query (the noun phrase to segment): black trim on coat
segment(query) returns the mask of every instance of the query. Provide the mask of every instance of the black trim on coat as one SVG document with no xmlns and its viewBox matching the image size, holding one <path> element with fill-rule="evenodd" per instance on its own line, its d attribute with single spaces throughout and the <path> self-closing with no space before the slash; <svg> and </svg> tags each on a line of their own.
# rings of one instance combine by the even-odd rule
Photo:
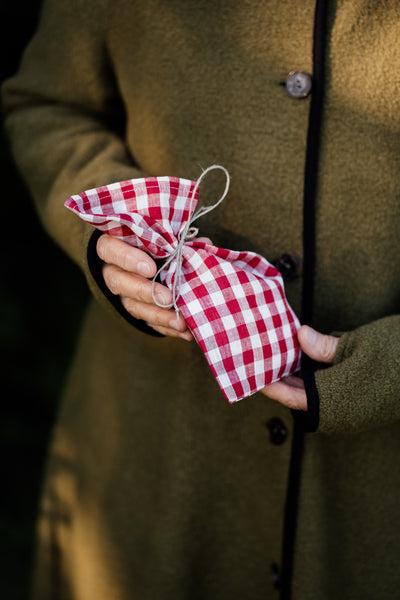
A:
<svg viewBox="0 0 400 600">
<path fill-rule="evenodd" d="M 304 370 L 302 375 L 307 398 L 307 412 L 296 412 L 295 417 L 298 420 L 302 420 L 305 433 L 312 433 L 317 431 L 319 424 L 320 401 L 318 392 L 315 381 L 315 371 L 311 368 L 308 370 Z"/>
<path fill-rule="evenodd" d="M 124 308 L 118 295 L 115 295 L 110 291 L 105 282 L 102 273 L 102 262 L 97 253 L 96 247 L 97 241 L 103 233 L 96 228 L 90 238 L 87 249 L 87 260 L 90 272 L 93 278 L 101 291 L 107 299 L 124 319 L 130 324 L 134 326 L 139 330 L 155 337 L 165 337 L 150 327 L 143 321 L 135 318 Z"/>
<path fill-rule="evenodd" d="M 301 323 L 311 325 L 313 316 L 315 256 L 315 211 L 321 128 L 324 93 L 325 63 L 325 45 L 327 0 L 316 0 L 313 37 L 313 76 L 311 102 L 308 128 L 304 180 L 303 229 L 303 258 L 304 262 Z M 306 356 L 303 365 L 303 377 L 307 396 L 308 412 L 293 411 L 294 421 L 288 484 L 285 507 L 281 564 L 282 572 L 280 600 L 290 600 L 292 596 L 292 582 L 301 478 L 302 461 L 306 431 L 314 431 L 318 427 L 319 415 L 319 398 L 315 383 L 314 373 Z"/>
<path fill-rule="evenodd" d="M 294 559 L 294 552 L 297 523 L 298 499 L 301 480 L 301 472 L 304 444 L 304 430 L 302 421 L 295 418 L 292 436 L 292 441 L 288 483 L 287 487 L 284 517 L 283 544 L 282 548 L 281 569 L 282 574 L 280 587 L 281 589 L 280 600 L 290 600 L 291 596 L 291 589 Z"/>
<path fill-rule="evenodd" d="M 312 91 L 307 140 L 307 144 L 304 179 L 303 230 L 303 267 L 302 308 L 301 315 L 303 324 L 311 325 L 313 317 L 314 293 L 315 251 L 315 209 L 319 161 L 320 139 L 324 94 L 325 64 L 325 40 L 327 4 L 327 0 L 316 0 L 314 31 L 313 60 L 313 74 Z"/>
</svg>

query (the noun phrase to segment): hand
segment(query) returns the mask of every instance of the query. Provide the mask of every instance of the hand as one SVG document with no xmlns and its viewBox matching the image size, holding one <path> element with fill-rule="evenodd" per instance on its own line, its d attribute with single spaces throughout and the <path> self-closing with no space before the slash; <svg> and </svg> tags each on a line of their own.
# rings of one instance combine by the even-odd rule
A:
<svg viewBox="0 0 400 600">
<path fill-rule="evenodd" d="M 155 304 L 152 295 L 152 279 L 157 271 L 157 266 L 153 259 L 145 252 L 129 245 L 125 242 L 104 233 L 97 241 L 97 254 L 103 262 L 102 273 L 105 283 L 112 293 L 119 296 L 124 307 L 133 317 L 143 320 L 151 327 L 163 335 L 180 338 L 191 341 L 193 337 L 181 315 L 178 321 L 174 309 L 161 308 Z M 172 301 L 172 295 L 169 288 L 157 282 L 154 286 L 154 294 L 160 304 L 169 305 Z"/>
<path fill-rule="evenodd" d="M 333 362 L 339 340 L 339 338 L 322 334 L 314 330 L 310 327 L 303 325 L 298 332 L 298 341 L 303 352 L 315 361 L 330 364 Z M 307 400 L 303 382 L 299 376 L 292 375 L 263 388 L 261 392 L 270 398 L 279 402 L 289 408 L 306 411 L 307 409 Z"/>
</svg>

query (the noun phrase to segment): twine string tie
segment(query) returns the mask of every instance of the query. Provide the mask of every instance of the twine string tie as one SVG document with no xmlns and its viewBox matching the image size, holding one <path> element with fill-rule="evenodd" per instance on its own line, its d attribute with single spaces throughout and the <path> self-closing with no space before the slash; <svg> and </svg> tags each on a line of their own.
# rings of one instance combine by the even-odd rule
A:
<svg viewBox="0 0 400 600">
<path fill-rule="evenodd" d="M 199 229 L 191 225 L 198 219 L 213 210 L 223 202 L 228 192 L 230 184 L 230 177 L 228 172 L 222 165 L 212 165 L 205 169 L 198 179 L 191 193 L 189 209 L 189 218 L 179 234 L 177 246 L 173 252 L 168 257 L 162 266 L 161 266 L 152 280 L 152 298 L 155 304 L 161 308 L 174 308 L 178 321 L 180 317 L 177 302 L 180 296 L 183 255 L 183 248 L 186 242 L 193 240 L 198 235 Z M 218 201 L 214 204 L 209 206 L 201 207 L 192 214 L 192 208 L 195 196 L 204 177 L 212 170 L 222 170 L 226 177 L 226 183 L 224 191 Z M 166 305 L 159 303 L 155 297 L 155 286 L 156 280 L 160 273 L 166 269 L 175 258 L 176 260 L 176 268 L 174 281 L 172 287 L 172 302 Z"/>
</svg>

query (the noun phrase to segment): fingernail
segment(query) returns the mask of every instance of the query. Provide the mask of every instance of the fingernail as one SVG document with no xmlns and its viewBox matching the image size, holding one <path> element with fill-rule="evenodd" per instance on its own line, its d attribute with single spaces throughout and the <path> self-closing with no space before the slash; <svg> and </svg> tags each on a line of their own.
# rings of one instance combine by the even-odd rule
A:
<svg viewBox="0 0 400 600">
<path fill-rule="evenodd" d="M 308 327 L 307 334 L 307 338 L 308 342 L 310 345 L 314 345 L 316 341 L 317 336 L 317 332 L 313 329 L 310 327 Z"/>
<path fill-rule="evenodd" d="M 179 337 L 186 340 L 187 341 L 192 341 L 193 337 L 190 331 L 186 331 L 188 332 L 182 333 L 179 336 Z"/>
<path fill-rule="evenodd" d="M 169 326 L 174 329 L 178 331 L 181 331 L 182 327 L 182 321 L 175 320 L 171 320 L 169 323 Z"/>
<path fill-rule="evenodd" d="M 137 269 L 139 274 L 144 276 L 146 277 L 150 276 L 152 271 L 150 265 L 146 262 L 139 262 L 137 265 Z"/>
<path fill-rule="evenodd" d="M 159 293 L 155 295 L 155 299 L 157 302 L 159 304 L 166 307 L 167 306 L 171 303 L 170 298 L 165 295 Z"/>
</svg>

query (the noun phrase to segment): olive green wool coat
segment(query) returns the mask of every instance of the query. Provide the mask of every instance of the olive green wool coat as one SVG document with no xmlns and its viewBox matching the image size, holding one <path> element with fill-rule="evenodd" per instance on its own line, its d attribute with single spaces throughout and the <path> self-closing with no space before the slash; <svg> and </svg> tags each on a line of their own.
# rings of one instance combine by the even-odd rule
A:
<svg viewBox="0 0 400 600">
<path fill-rule="evenodd" d="M 62 207 L 68 196 L 96 186 L 145 175 L 169 175 L 197 179 L 202 169 L 216 162 L 228 168 L 232 181 L 229 196 L 219 208 L 202 219 L 200 234 L 211 237 L 216 245 L 238 250 L 255 250 L 272 260 L 286 252 L 303 255 L 303 186 L 310 99 L 291 99 L 282 84 L 290 70 L 312 71 L 314 1 L 98 0 L 47 0 L 38 31 L 24 57 L 20 72 L 4 86 L 6 124 L 18 164 L 30 187 L 46 229 L 86 274 L 94 296 L 87 313 L 51 446 L 42 505 L 35 583 L 36 599 L 81 600 L 258 600 L 278 597 L 271 577 L 271 563 L 280 563 L 284 509 L 293 425 L 290 411 L 259 393 L 232 406 L 225 401 L 197 344 L 175 339 L 154 337 L 134 327 L 116 311 L 90 275 L 86 255 L 93 229 Z M 326 74 L 316 211 L 316 245 L 314 326 L 322 331 L 342 334 L 333 366 L 316 372 L 316 387 L 320 401 L 319 430 L 306 435 L 300 491 L 293 582 L 294 600 L 394 599 L 400 587 L 399 511 L 400 323 L 400 95 L 400 3 L 396 0 L 333 0 L 329 3 L 326 49 Z M 277 416 L 288 428 L 288 438 L 278 446 L 269 440 L 265 423 Z M 201 190 L 204 203 L 213 203 L 221 190 L 221 179 L 210 177 Z M 286 284 L 287 297 L 300 315 L 302 277 Z"/>
</svg>

